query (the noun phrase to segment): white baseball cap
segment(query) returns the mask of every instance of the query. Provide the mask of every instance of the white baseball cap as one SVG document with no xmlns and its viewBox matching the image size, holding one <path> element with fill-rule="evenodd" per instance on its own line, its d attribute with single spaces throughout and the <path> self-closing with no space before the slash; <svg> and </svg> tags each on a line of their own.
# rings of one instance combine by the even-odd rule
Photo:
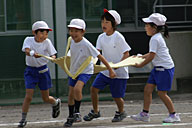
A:
<svg viewBox="0 0 192 128">
<path fill-rule="evenodd" d="M 69 25 L 67 26 L 69 27 L 78 28 L 76 29 L 81 29 L 85 30 L 86 26 L 85 22 L 83 21 L 85 20 L 79 19 L 72 19 Z"/>
<path fill-rule="evenodd" d="M 104 9 L 104 13 L 106 13 L 107 12 L 113 16 L 117 24 L 120 24 L 121 22 L 121 18 L 119 14 L 118 15 L 117 11 L 113 10 L 110 10 Z"/>
<path fill-rule="evenodd" d="M 32 30 L 34 31 L 40 29 L 48 29 L 46 30 L 52 31 L 51 27 L 50 29 L 49 27 L 45 21 L 36 21 L 32 26 Z"/>
<path fill-rule="evenodd" d="M 165 25 L 167 18 L 163 15 L 159 13 L 155 13 L 151 14 L 148 18 L 142 18 L 142 20 L 146 23 L 153 23 L 157 25 L 157 26 L 161 26 Z"/>
</svg>

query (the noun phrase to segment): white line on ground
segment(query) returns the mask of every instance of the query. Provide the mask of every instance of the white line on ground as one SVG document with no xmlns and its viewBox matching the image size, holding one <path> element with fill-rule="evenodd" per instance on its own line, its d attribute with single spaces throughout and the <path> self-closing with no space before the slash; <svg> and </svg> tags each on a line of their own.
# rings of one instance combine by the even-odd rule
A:
<svg viewBox="0 0 192 128">
<path fill-rule="evenodd" d="M 187 126 L 192 125 L 192 123 L 172 123 L 168 124 L 147 124 L 135 125 L 121 126 L 119 127 L 118 125 L 118 128 L 139 128 L 154 127 L 161 127 L 174 126 L 172 127 L 179 126 Z M 99 126 L 97 127 L 102 128 L 110 128 L 112 127 L 101 126 L 103 127 Z"/>
<path fill-rule="evenodd" d="M 143 124 L 141 125 L 132 125 L 117 127 L 120 128 L 135 128 L 140 127 L 140 128 L 144 127 L 142 128 L 147 127 L 163 127 L 167 125 L 159 124 Z M 55 123 L 64 122 L 66 119 L 62 120 L 55 120 L 49 121 L 51 120 L 47 121 L 43 121 L 31 122 L 26 123 L 28 124 L 42 124 L 51 123 Z M 183 126 L 192 125 L 192 123 L 174 123 L 169 125 L 174 126 L 181 126 L 179 125 Z M 19 124 L 17 123 L 11 123 L 1 124 L 0 122 L 0 127 L 11 126 L 16 126 Z M 114 117 L 102 117 L 98 118 L 93 120 L 102 120 L 111 119 Z M 168 114 L 150 114 L 150 116 L 159 116 L 166 115 Z M 192 115 L 192 113 L 179 113 L 177 114 L 184 115 Z M 106 127 L 105 125 L 105 128 L 109 128 L 111 127 Z M 130 117 L 130 115 L 126 116 L 129 117 Z M 102 126 L 99 127 L 102 128 Z"/>
</svg>

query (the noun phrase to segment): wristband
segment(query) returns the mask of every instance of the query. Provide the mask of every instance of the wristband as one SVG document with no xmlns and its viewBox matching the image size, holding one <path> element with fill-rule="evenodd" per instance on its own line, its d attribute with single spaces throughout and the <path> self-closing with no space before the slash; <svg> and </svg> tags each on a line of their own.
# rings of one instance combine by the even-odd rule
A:
<svg viewBox="0 0 192 128">
<path fill-rule="evenodd" d="M 35 53 L 34 49 L 33 51 L 32 49 L 29 54 L 31 55 L 29 56 L 33 56 Z"/>
</svg>

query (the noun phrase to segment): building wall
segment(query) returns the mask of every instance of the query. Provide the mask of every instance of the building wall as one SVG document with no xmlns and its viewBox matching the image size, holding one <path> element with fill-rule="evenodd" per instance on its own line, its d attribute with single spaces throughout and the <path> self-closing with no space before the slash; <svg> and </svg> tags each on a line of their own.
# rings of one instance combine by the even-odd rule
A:
<svg viewBox="0 0 192 128">
<path fill-rule="evenodd" d="M 177 86 L 176 79 L 179 78 L 184 77 L 188 77 L 192 76 L 192 66 L 191 68 L 192 60 L 192 32 L 188 31 L 184 31 L 186 32 L 171 32 L 170 34 L 170 38 L 166 39 L 167 43 L 168 48 L 169 46 L 170 53 L 174 61 L 175 65 L 175 74 L 173 84 L 174 85 L 173 88 L 175 91 L 177 88 L 176 84 Z"/>
</svg>

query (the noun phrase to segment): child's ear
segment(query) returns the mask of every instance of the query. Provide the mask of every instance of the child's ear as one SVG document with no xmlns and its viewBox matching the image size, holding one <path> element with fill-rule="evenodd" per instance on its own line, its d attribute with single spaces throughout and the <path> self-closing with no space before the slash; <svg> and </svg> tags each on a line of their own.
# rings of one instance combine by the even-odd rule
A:
<svg viewBox="0 0 192 128">
<path fill-rule="evenodd" d="M 82 30 L 83 33 L 87 32 L 85 31 L 87 30 Z"/>
<path fill-rule="evenodd" d="M 35 31 L 32 31 L 32 34 L 35 35 L 36 35 Z"/>
</svg>

